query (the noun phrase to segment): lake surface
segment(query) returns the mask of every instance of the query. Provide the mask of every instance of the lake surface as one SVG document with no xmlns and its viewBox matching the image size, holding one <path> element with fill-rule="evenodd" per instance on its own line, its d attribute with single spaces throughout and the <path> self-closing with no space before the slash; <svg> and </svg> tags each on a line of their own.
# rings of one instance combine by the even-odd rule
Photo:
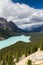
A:
<svg viewBox="0 0 43 65">
<path fill-rule="evenodd" d="M 26 36 L 22 35 L 21 36 L 17 36 L 11 37 L 5 40 L 0 41 L 0 49 L 4 48 L 16 43 L 16 42 L 21 41 L 26 42 L 30 42 L 30 36 Z"/>
</svg>

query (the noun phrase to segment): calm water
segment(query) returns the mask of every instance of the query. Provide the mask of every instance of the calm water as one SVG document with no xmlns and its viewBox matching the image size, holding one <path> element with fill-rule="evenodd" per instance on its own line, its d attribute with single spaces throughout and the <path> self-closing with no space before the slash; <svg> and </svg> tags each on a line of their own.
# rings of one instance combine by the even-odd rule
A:
<svg viewBox="0 0 43 65">
<path fill-rule="evenodd" d="M 5 40 L 1 41 L 0 42 L 0 49 L 4 48 L 13 44 L 14 44 L 19 41 L 28 42 L 30 42 L 30 36 L 26 36 L 22 35 L 21 36 L 17 36 L 11 37 Z"/>
</svg>

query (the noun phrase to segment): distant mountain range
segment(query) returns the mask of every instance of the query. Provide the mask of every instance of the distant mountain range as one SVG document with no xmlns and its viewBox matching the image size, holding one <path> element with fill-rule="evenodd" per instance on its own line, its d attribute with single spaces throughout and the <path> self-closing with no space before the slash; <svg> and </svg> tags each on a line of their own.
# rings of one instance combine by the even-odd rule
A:
<svg viewBox="0 0 43 65">
<path fill-rule="evenodd" d="M 25 31 L 30 32 L 39 32 L 43 31 L 43 25 L 39 25 L 41 26 L 32 27 L 31 29 L 27 28 L 24 29 Z"/>
<path fill-rule="evenodd" d="M 21 29 L 16 26 L 16 24 L 11 21 L 7 21 L 6 19 L 2 18 L 0 18 L 0 35 L 5 37 L 6 38 L 10 36 L 12 36 L 16 34 L 17 32 L 17 34 L 20 33 L 25 33 L 29 32 L 27 33 L 34 32 L 38 32 L 43 31 L 43 25 L 42 25 L 35 27 L 30 28 L 32 29 L 27 28 Z"/>
</svg>

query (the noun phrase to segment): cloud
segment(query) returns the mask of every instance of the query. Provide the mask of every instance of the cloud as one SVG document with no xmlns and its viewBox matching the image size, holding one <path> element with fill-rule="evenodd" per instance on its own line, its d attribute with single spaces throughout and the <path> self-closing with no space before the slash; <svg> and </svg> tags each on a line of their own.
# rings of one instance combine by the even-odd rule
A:
<svg viewBox="0 0 43 65">
<path fill-rule="evenodd" d="M 9 22 L 10 20 L 14 22 L 18 27 L 23 28 L 29 27 L 29 28 L 33 26 L 38 26 L 43 24 L 43 10 L 37 9 L 35 9 L 25 4 L 15 3 L 14 3 L 10 0 L 0 0 L 0 17 L 6 18 Z"/>
</svg>

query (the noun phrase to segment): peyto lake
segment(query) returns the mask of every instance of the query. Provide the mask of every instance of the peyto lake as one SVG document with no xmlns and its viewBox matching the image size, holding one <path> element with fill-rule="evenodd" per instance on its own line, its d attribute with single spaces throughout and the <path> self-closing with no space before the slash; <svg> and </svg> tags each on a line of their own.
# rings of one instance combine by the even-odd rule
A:
<svg viewBox="0 0 43 65">
<path fill-rule="evenodd" d="M 17 36 L 11 37 L 5 40 L 0 41 L 0 49 L 4 48 L 16 43 L 16 42 L 21 41 L 26 42 L 30 42 L 30 36 L 26 36 L 22 35 L 21 36 Z"/>
</svg>

